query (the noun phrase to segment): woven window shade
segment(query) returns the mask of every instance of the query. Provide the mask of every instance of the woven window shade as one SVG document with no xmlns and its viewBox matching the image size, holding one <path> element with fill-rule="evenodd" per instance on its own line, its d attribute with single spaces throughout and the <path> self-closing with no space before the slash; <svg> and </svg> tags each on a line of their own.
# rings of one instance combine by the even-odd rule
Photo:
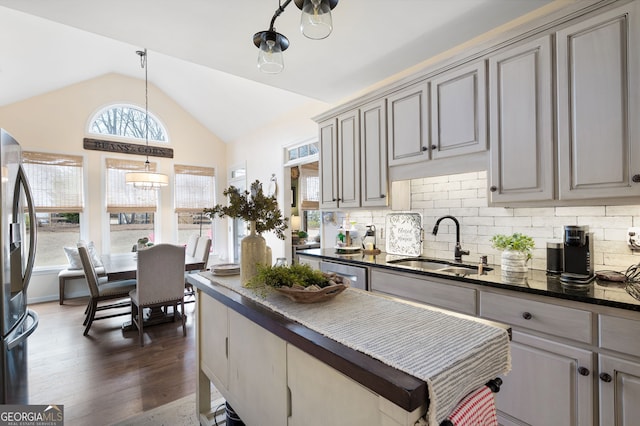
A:
<svg viewBox="0 0 640 426">
<path fill-rule="evenodd" d="M 126 184 L 125 179 L 126 173 L 132 171 L 145 171 L 145 161 L 140 161 L 108 158 L 106 159 L 107 179 L 106 177 L 107 211 L 110 213 L 134 213 L 155 212 L 157 209 L 157 191 L 145 189 L 140 189 Z M 156 163 L 152 162 L 149 165 L 149 171 L 156 172 Z"/>
<path fill-rule="evenodd" d="M 215 204 L 215 172 L 214 168 L 180 165 L 174 165 L 175 177 L 175 210 L 179 213 L 186 212 L 199 213 L 205 208 L 212 208 Z"/>
<path fill-rule="evenodd" d="M 319 202 L 320 184 L 318 168 L 318 162 L 313 162 L 315 163 L 304 164 L 300 166 L 300 175 L 298 180 L 300 189 L 300 200 L 301 198 L 300 208 L 304 210 L 319 210 Z"/>
<path fill-rule="evenodd" d="M 23 151 L 23 166 L 29 181 L 33 195 L 35 211 L 45 213 L 81 213 L 84 207 L 83 192 L 83 157 L 79 156 Z"/>
</svg>

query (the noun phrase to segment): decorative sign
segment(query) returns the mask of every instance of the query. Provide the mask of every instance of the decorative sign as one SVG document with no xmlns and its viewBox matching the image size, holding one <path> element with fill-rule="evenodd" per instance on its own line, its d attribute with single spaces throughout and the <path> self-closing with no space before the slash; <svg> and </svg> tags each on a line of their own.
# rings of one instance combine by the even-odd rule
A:
<svg viewBox="0 0 640 426">
<path fill-rule="evenodd" d="M 112 152 L 118 153 L 139 155 L 169 158 L 173 158 L 173 149 L 154 146 L 150 146 L 130 143 L 84 138 L 83 143 L 84 149 Z"/>
</svg>

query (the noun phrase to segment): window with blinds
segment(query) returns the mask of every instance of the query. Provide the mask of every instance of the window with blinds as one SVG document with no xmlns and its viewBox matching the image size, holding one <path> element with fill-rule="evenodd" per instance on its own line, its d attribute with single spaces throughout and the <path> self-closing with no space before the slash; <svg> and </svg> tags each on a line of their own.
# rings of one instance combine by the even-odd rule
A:
<svg viewBox="0 0 640 426">
<path fill-rule="evenodd" d="M 83 176 L 83 157 L 79 156 L 28 151 L 23 151 L 23 167 L 29 181 L 34 200 L 34 205 L 36 212 L 36 222 L 38 233 L 38 246 L 45 249 L 36 250 L 35 267 L 39 268 L 67 266 L 68 262 L 63 247 L 75 247 L 80 237 L 80 215 L 83 211 L 84 205 Z"/>
<path fill-rule="evenodd" d="M 209 208 L 215 206 L 215 201 L 214 197 L 215 173 L 214 168 L 180 165 L 174 165 L 175 179 L 175 204 L 176 212 L 189 212 L 200 213 L 205 208 Z"/>
<path fill-rule="evenodd" d="M 145 161 L 140 161 L 108 158 L 106 160 L 107 177 L 106 182 L 107 205 L 106 205 L 108 213 L 126 213 L 155 212 L 157 207 L 157 192 L 153 190 L 136 188 L 125 183 L 125 174 L 131 171 L 145 171 Z M 156 172 L 156 163 L 150 162 L 149 167 L 149 171 Z"/>
<path fill-rule="evenodd" d="M 201 236 L 204 234 L 212 238 L 211 219 L 203 215 L 203 209 L 215 206 L 215 172 L 214 168 L 183 165 L 174 165 L 175 181 L 175 210 L 177 215 L 178 227 L 178 243 L 186 243 L 191 235 L 195 233 Z M 202 226 L 207 226 L 204 230 Z"/>
<path fill-rule="evenodd" d="M 37 211 L 43 213 L 81 213 L 84 207 L 83 192 L 83 157 L 79 156 L 23 151 L 23 166 L 27 175 L 34 198 L 34 205 Z"/>
<path fill-rule="evenodd" d="M 147 237 L 149 241 L 154 242 L 155 213 L 157 209 L 157 190 L 136 188 L 125 183 L 125 174 L 131 171 L 145 171 L 145 161 L 106 158 L 106 208 L 109 214 L 110 232 L 110 241 L 111 253 L 121 253 L 131 251 L 139 239 Z M 156 172 L 156 163 L 152 162 L 149 165 L 149 171 Z"/>
<path fill-rule="evenodd" d="M 313 162 L 315 163 L 304 164 L 300 166 L 300 175 L 298 180 L 300 188 L 300 208 L 304 210 L 319 210 L 319 202 L 320 184 L 318 166 L 318 162 Z"/>
</svg>

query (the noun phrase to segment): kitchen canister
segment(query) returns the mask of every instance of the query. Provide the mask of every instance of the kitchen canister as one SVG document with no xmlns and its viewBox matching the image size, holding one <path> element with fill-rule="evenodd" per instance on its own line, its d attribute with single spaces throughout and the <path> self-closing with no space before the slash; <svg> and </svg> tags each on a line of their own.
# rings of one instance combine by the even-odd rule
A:
<svg viewBox="0 0 640 426">
<path fill-rule="evenodd" d="M 547 250 L 546 254 L 547 260 L 547 267 L 546 272 L 549 274 L 561 274 L 563 271 L 563 242 L 547 242 Z"/>
</svg>

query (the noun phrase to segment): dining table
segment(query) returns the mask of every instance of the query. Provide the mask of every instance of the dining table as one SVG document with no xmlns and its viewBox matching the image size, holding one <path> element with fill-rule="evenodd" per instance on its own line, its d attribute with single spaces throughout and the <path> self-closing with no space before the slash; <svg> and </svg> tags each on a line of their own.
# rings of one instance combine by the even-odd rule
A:
<svg viewBox="0 0 640 426">
<path fill-rule="evenodd" d="M 108 281 L 115 281 L 132 279 L 136 279 L 137 273 L 137 252 L 130 253 L 103 255 L 101 258 L 105 271 L 106 276 Z M 166 308 L 158 307 L 150 308 L 149 314 L 144 318 L 144 327 L 174 321 L 174 315 L 179 316 L 179 311 L 167 316 Z M 195 271 L 199 271 L 206 268 L 205 262 L 201 259 L 185 255 L 185 272 Z M 129 331 L 137 329 L 130 320 L 122 324 L 122 331 Z"/>
</svg>

